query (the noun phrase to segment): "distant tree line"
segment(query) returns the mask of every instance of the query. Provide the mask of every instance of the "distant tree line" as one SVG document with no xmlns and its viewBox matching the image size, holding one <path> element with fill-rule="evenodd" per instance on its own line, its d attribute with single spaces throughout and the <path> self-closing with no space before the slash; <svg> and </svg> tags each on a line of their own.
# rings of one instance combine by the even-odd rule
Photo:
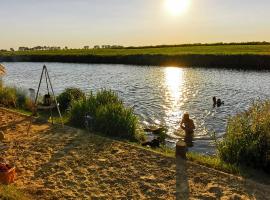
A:
<svg viewBox="0 0 270 200">
<path fill-rule="evenodd" d="M 126 49 L 135 49 L 152 48 L 157 48 L 174 47 L 180 47 L 197 46 L 214 46 L 231 45 L 269 45 L 270 43 L 270 42 L 262 41 L 264 42 L 259 42 L 253 41 L 255 42 L 237 42 L 225 43 L 221 42 L 217 43 L 195 43 L 185 44 L 167 45 L 163 45 L 145 46 L 133 46 L 123 47 Z"/>
<path fill-rule="evenodd" d="M 20 47 L 19 46 L 18 51 L 22 51 L 37 50 L 61 50 L 61 47 L 57 47 L 53 46 L 52 47 L 48 46 L 36 46 L 31 48 L 27 47 Z"/>
<path fill-rule="evenodd" d="M 255 42 L 237 42 L 225 43 L 221 42 L 217 43 L 197 43 L 183 44 L 167 45 L 163 45 L 143 46 L 127 46 L 127 47 L 119 45 L 94 45 L 92 49 L 136 49 L 155 48 L 161 48 L 176 47 L 180 47 L 199 46 L 211 46 L 240 45 L 270 45 L 270 42 L 262 41 L 264 42 L 253 41 Z M 58 46 L 37 46 L 33 47 L 20 47 L 19 46 L 18 51 L 28 51 L 35 50 L 33 51 L 44 50 L 66 50 L 70 49 L 66 46 L 63 48 L 62 48 Z M 86 45 L 82 49 L 88 50 L 90 47 Z M 9 50 L 4 49 L 0 49 L 0 52 L 5 52 Z M 10 51 L 16 51 L 12 48 L 10 48 Z"/>
<path fill-rule="evenodd" d="M 103 45 L 99 46 L 101 45 L 96 45 L 95 44 L 94 49 L 101 49 L 99 48 L 106 49 L 115 49 L 126 48 L 124 46 L 118 45 Z"/>
</svg>

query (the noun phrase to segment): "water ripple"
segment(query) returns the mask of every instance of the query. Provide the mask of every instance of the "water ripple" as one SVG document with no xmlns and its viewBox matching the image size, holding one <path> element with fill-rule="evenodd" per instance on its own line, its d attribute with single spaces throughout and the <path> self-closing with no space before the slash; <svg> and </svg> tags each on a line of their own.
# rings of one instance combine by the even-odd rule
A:
<svg viewBox="0 0 270 200">
<path fill-rule="evenodd" d="M 154 124 L 166 125 L 169 129 L 169 133 L 171 137 L 168 141 L 168 145 L 174 145 L 176 140 L 179 136 L 174 133 L 182 134 L 179 128 L 179 122 L 183 113 L 188 111 L 194 120 L 197 128 L 195 134 L 195 147 L 191 150 L 209 153 L 214 152 L 214 146 L 209 135 L 209 131 L 215 131 L 220 139 L 224 134 L 228 117 L 233 115 L 248 108 L 255 99 L 265 99 L 270 97 L 270 85 L 269 72 L 242 71 L 226 70 L 181 68 L 167 67 L 148 67 L 115 65 L 76 64 L 48 63 L 48 67 L 56 93 L 61 93 L 66 87 L 78 87 L 86 91 L 92 90 L 96 91 L 103 88 L 107 88 L 116 91 L 123 100 L 125 104 L 133 107 L 144 125 L 147 126 Z M 36 88 L 38 83 L 43 63 L 4 63 L 7 67 L 7 75 L 3 80 L 8 84 L 14 85 L 24 88 Z M 225 106 L 218 108 L 212 108 L 212 99 L 213 95 L 225 101 Z M 41 92 L 45 93 L 45 85 L 43 85 Z"/>
</svg>

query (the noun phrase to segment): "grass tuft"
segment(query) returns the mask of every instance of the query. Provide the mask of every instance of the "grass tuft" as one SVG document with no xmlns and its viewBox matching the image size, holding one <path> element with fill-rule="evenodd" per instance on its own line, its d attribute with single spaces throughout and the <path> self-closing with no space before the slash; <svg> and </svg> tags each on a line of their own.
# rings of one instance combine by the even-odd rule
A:
<svg viewBox="0 0 270 200">
<path fill-rule="evenodd" d="M 235 116 L 230 118 L 228 122 L 227 127 L 226 133 L 223 141 L 218 143 L 218 154 L 221 160 L 233 164 L 239 165 L 243 165 L 259 169 L 265 169 L 269 174 L 270 166 L 270 102 L 269 100 L 267 101 L 262 101 L 254 102 L 250 109 Z"/>
</svg>

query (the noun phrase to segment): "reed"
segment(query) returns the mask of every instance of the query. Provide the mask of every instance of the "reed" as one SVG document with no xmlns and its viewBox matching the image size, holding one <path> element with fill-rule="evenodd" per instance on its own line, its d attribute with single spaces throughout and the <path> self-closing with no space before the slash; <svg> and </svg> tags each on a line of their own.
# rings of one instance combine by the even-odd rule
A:
<svg viewBox="0 0 270 200">
<path fill-rule="evenodd" d="M 260 101 L 254 102 L 252 106 L 248 110 L 237 115 L 229 119 L 225 136 L 223 140 L 218 143 L 218 147 L 219 157 L 224 161 L 232 164 L 243 165 L 250 167 L 267 170 L 265 171 L 270 172 L 270 111 L 270 100 L 266 101 Z"/>
<path fill-rule="evenodd" d="M 88 123 L 86 128 L 88 128 L 94 131 L 100 132 L 106 135 L 106 136 L 115 137 L 126 139 L 133 141 L 138 141 L 144 139 L 142 132 L 139 125 L 139 121 L 137 117 L 131 108 L 126 107 L 117 95 L 117 94 L 110 90 L 105 90 L 103 89 L 96 94 L 90 93 L 86 99 L 83 99 L 72 104 L 72 106 L 69 115 L 70 116 L 69 121 L 73 126 L 82 127 L 86 126 L 85 120 L 85 116 L 87 115 L 91 116 L 91 122 Z"/>
<path fill-rule="evenodd" d="M 66 88 L 61 94 L 57 96 L 57 100 L 59 104 L 59 107 L 61 111 L 65 111 L 70 108 L 71 104 L 75 102 L 85 98 L 85 95 L 83 91 L 77 88 Z"/>
</svg>

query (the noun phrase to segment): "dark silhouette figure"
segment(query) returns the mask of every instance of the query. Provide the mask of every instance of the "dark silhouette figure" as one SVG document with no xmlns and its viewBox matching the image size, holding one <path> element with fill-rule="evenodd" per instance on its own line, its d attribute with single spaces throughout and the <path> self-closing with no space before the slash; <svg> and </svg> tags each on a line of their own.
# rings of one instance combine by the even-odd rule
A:
<svg viewBox="0 0 270 200">
<path fill-rule="evenodd" d="M 221 99 L 217 99 L 217 107 L 221 107 L 220 106 L 225 104 L 223 103 L 225 102 L 221 101 Z"/>
<path fill-rule="evenodd" d="M 43 105 L 46 106 L 50 106 L 52 102 L 50 94 L 49 93 L 45 95 L 44 96 L 43 101 Z"/>
<path fill-rule="evenodd" d="M 216 99 L 215 95 L 213 98 L 213 107 L 217 107 L 215 106 L 220 107 L 222 105 L 224 105 L 224 101 L 221 101 L 221 99 Z"/>
<path fill-rule="evenodd" d="M 217 100 L 215 96 L 213 98 L 213 106 L 214 108 L 217 104 Z"/>
<path fill-rule="evenodd" d="M 142 143 L 142 146 L 150 146 L 152 148 L 159 148 L 160 146 L 160 138 L 158 137 L 156 138 L 151 141 L 149 141 Z"/>
<path fill-rule="evenodd" d="M 186 112 L 183 116 L 182 120 L 180 124 L 180 126 L 185 132 L 185 136 L 184 140 L 186 143 L 188 147 L 192 147 L 193 145 L 193 139 L 195 126 L 193 120 L 189 118 L 189 114 L 187 113 Z"/>
</svg>

